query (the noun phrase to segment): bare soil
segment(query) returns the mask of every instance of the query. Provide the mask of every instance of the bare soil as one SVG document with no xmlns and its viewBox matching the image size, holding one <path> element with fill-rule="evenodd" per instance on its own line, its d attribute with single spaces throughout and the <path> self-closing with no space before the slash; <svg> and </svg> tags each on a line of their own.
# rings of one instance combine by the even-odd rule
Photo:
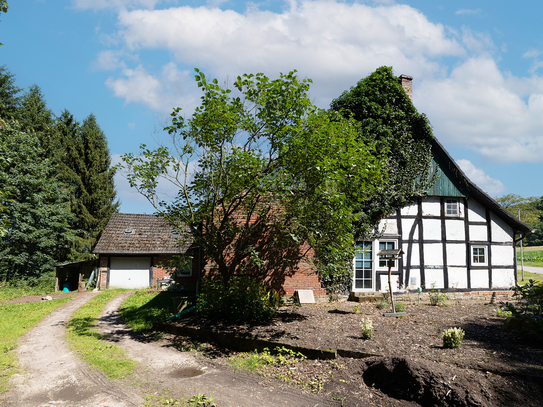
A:
<svg viewBox="0 0 543 407">
<path fill-rule="evenodd" d="M 312 386 L 321 390 L 319 394 L 344 406 L 539 406 L 543 405 L 543 343 L 528 342 L 503 328 L 504 319 L 496 316 L 497 305 L 473 300 L 459 300 L 440 307 L 412 302 L 406 306 L 406 317 L 385 317 L 374 303 L 335 302 L 282 308 L 271 322 L 255 326 L 232 326 L 216 321 L 204 321 L 195 317 L 186 318 L 176 323 L 318 349 L 339 349 L 366 352 L 376 356 L 362 359 L 339 358 L 334 361 L 306 361 L 297 364 L 296 368 L 285 367 L 282 371 L 271 376 L 279 376 L 286 382 L 308 383 L 307 376 L 319 385 Z M 452 327 L 461 327 L 466 334 L 461 347 L 456 349 L 444 349 L 442 342 L 442 331 Z M 363 317 L 373 321 L 374 335 L 370 340 L 362 340 L 359 324 Z M 208 355 L 231 355 L 227 350 L 211 346 L 207 351 Z"/>
</svg>

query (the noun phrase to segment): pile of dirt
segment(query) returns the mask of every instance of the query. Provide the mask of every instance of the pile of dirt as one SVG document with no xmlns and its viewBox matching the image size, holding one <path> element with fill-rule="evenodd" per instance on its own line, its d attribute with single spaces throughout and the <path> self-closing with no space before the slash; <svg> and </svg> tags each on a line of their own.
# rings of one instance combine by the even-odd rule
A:
<svg viewBox="0 0 543 407">
<path fill-rule="evenodd" d="M 340 400 L 343 406 L 382 406 L 411 405 L 434 406 L 540 406 L 543 398 L 543 348 L 540 343 L 528 342 L 503 328 L 504 319 L 496 315 L 497 306 L 479 301 L 450 301 L 447 306 L 439 307 L 413 302 L 407 304 L 405 317 L 385 317 L 374 303 L 339 302 L 287 307 L 281 308 L 274 319 L 260 325 L 243 325 L 235 326 L 194 316 L 178 320 L 176 324 L 201 328 L 318 349 L 344 349 L 370 353 L 377 356 L 365 359 L 338 358 L 334 361 L 304 361 L 297 369 L 310 371 L 314 377 L 325 378 L 322 390 L 331 400 Z M 466 334 L 461 347 L 456 349 L 444 349 L 442 342 L 442 331 L 452 327 L 461 327 Z M 362 318 L 372 319 L 374 334 L 371 340 L 362 340 L 359 324 Z M 221 350 L 214 347 L 207 352 L 214 355 L 221 354 Z M 223 349 L 223 354 L 230 354 Z"/>
</svg>

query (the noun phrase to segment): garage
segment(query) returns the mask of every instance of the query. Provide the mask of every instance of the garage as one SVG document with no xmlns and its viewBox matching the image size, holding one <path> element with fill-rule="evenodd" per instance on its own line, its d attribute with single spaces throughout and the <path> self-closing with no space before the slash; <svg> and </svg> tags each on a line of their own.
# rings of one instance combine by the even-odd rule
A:
<svg viewBox="0 0 543 407">
<path fill-rule="evenodd" d="M 110 262 L 109 284 L 109 288 L 148 288 L 150 284 L 150 277 L 151 257 L 111 257 Z"/>
</svg>

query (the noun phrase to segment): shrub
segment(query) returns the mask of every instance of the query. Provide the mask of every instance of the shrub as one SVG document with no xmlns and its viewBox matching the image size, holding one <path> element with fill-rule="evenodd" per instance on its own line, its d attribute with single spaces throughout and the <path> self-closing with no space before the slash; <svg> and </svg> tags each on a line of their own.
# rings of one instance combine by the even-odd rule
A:
<svg viewBox="0 0 543 407">
<path fill-rule="evenodd" d="M 372 320 L 364 318 L 363 318 L 361 322 L 360 321 L 361 335 L 362 339 L 367 340 L 367 339 L 371 339 L 373 335 L 373 331 Z"/>
<path fill-rule="evenodd" d="M 439 290 L 431 289 L 429 293 L 429 300 L 431 305 L 434 306 L 438 306 L 445 305 L 448 298 L 445 293 L 443 293 L 438 289 Z"/>
<path fill-rule="evenodd" d="M 517 286 L 513 288 L 514 292 L 513 297 L 517 300 L 516 303 L 505 302 L 500 304 L 502 312 L 511 312 L 512 318 L 517 320 L 517 324 L 513 321 L 508 321 L 508 326 L 519 331 L 526 336 L 533 337 L 540 340 L 543 329 L 543 283 L 538 283 L 530 279 L 529 282 L 521 286 Z"/>
<path fill-rule="evenodd" d="M 202 315 L 209 318 L 225 320 L 238 323 L 247 323 L 260 322 L 268 320 L 275 314 L 273 308 L 279 304 L 278 295 L 273 290 L 268 290 L 265 286 L 258 282 L 253 280 L 249 275 L 244 274 L 231 277 L 227 284 L 220 279 L 213 280 L 209 279 L 205 279 L 202 284 L 202 291 L 197 303 L 199 307 L 198 312 Z"/>
<path fill-rule="evenodd" d="M 395 312 L 404 312 L 405 310 L 405 305 L 401 302 L 395 302 Z"/>
<path fill-rule="evenodd" d="M 456 348 L 460 347 L 460 346 L 465 334 L 461 328 L 451 328 L 443 332 L 443 346 L 446 348 Z"/>
<path fill-rule="evenodd" d="M 385 309 L 388 305 L 388 301 L 384 299 L 380 299 L 376 301 L 377 305 L 377 308 L 381 310 Z"/>
</svg>

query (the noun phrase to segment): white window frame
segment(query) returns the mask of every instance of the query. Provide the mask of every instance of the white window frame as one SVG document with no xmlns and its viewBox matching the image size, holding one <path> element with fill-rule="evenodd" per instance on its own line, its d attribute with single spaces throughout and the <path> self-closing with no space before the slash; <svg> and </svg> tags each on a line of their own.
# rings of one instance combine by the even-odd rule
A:
<svg viewBox="0 0 543 407">
<path fill-rule="evenodd" d="M 370 258 L 371 263 L 371 288 L 359 288 L 355 287 L 357 278 L 356 277 L 356 256 L 354 257 L 353 262 L 353 278 L 352 291 L 358 292 L 367 291 L 374 291 L 376 282 L 375 279 L 375 263 L 376 259 L 375 252 L 375 241 L 361 241 L 356 243 L 358 244 L 366 242 L 371 244 L 371 260 Z M 363 278 L 359 280 L 364 280 Z"/>
<path fill-rule="evenodd" d="M 377 241 L 376 259 L 376 269 L 383 270 L 388 270 L 388 260 L 384 259 L 381 259 L 379 255 L 377 255 L 377 253 L 381 250 L 380 248 L 380 244 L 383 243 L 390 243 L 390 242 L 394 243 L 394 249 L 398 249 L 398 240 L 396 239 L 381 239 Z M 397 271 L 398 269 L 398 260 L 394 260 L 393 265 L 391 269 L 393 271 Z M 385 261 L 386 265 L 385 266 L 381 266 L 381 261 Z"/>
<path fill-rule="evenodd" d="M 445 212 L 445 216 L 451 217 L 460 216 L 460 203 L 458 199 L 446 199 L 445 202 L 445 206 L 444 208 Z M 455 203 L 456 209 L 456 213 L 449 213 L 449 205 Z"/>
<path fill-rule="evenodd" d="M 488 264 L 488 246 L 484 245 L 472 245 L 471 248 L 470 253 L 471 265 L 474 266 L 487 266 Z M 476 249 L 483 249 L 484 262 L 475 261 L 476 257 L 478 258 L 481 254 L 475 254 L 474 251 Z"/>
</svg>

